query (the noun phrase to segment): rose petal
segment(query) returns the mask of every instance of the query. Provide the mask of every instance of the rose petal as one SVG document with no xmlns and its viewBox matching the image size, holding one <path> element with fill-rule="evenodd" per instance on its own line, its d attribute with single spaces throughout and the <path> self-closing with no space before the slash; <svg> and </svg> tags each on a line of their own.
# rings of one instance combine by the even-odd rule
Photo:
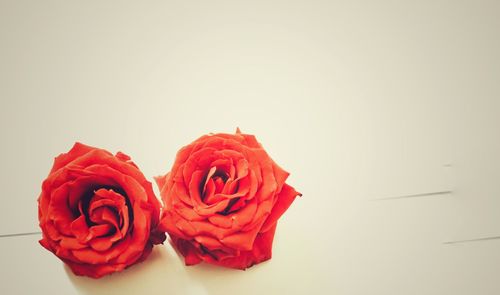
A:
<svg viewBox="0 0 500 295">
<path fill-rule="evenodd" d="M 89 229 L 84 215 L 81 215 L 71 223 L 71 229 L 74 236 L 81 243 L 85 243 L 92 238 L 89 234 Z"/>
<path fill-rule="evenodd" d="M 56 171 L 70 163 L 72 161 L 76 159 L 93 150 L 93 148 L 91 147 L 78 142 L 76 142 L 69 152 L 61 154 L 54 159 L 54 163 L 52 168 L 49 174 L 51 174 Z"/>
<path fill-rule="evenodd" d="M 188 265 L 194 265 L 199 263 L 202 261 L 196 254 L 196 250 L 191 243 L 185 241 L 185 240 L 181 239 L 177 239 L 173 238 L 173 241 L 179 251 L 185 258 L 185 264 Z"/>
<path fill-rule="evenodd" d="M 255 240 L 251 251 L 244 251 L 240 253 L 240 255 L 221 260 L 215 263 L 222 266 L 240 269 L 245 269 L 253 265 L 267 260 L 272 257 L 272 245 L 275 233 L 276 228 L 276 224 L 265 232 L 257 235 Z"/>
<path fill-rule="evenodd" d="M 296 189 L 285 183 L 282 189 L 277 198 L 278 199 L 273 208 L 270 215 L 268 217 L 262 228 L 262 232 L 269 230 L 289 207 L 294 200 L 297 196 L 302 195 L 294 190 Z"/>
<path fill-rule="evenodd" d="M 251 250 L 256 237 L 259 232 L 261 227 L 257 224 L 254 228 L 248 231 L 240 231 L 236 233 L 223 238 L 219 241 L 227 247 L 244 251 L 248 251 Z"/>
</svg>

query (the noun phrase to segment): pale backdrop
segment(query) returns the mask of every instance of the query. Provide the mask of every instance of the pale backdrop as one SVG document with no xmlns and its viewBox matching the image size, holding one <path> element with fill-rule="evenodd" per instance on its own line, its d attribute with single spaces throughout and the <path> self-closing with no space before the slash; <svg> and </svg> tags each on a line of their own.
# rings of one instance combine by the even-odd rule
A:
<svg viewBox="0 0 500 295">
<path fill-rule="evenodd" d="M 169 243 L 157 248 L 149 260 L 122 273 L 96 280 L 73 276 L 57 258 L 37 244 L 40 234 L 0 238 L 0 289 L 2 294 L 365 294 L 500 294 L 500 239 L 451 242 L 500 236 L 500 115 L 500 1 L 134 1 L 0 1 L 0 235 L 36 232 L 38 228 L 36 197 L 56 155 L 69 149 L 75 141 L 130 154 L 148 178 L 168 171 L 179 148 L 207 132 L 232 132 L 238 127 L 257 136 L 272 157 L 291 174 L 288 182 L 303 193 L 279 222 L 272 260 L 243 272 L 204 265 L 185 267 Z"/>
</svg>

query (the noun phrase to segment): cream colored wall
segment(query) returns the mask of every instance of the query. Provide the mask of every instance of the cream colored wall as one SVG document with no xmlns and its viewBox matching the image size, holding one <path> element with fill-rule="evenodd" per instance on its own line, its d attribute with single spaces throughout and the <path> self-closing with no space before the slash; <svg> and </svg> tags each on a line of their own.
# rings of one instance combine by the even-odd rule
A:
<svg viewBox="0 0 500 295">
<path fill-rule="evenodd" d="M 54 256 L 37 245 L 38 235 L 0 238 L 0 281 L 5 294 L 112 294 L 430 294 L 500 294 L 500 239 L 450 244 L 446 242 L 500 236 L 500 132 L 500 7 L 498 1 L 135 1 L 0 1 L 0 235 L 38 231 L 36 199 L 54 156 L 69 149 L 75 141 L 130 154 L 148 178 L 168 171 L 177 149 L 207 132 L 233 132 L 238 125 L 244 132 L 256 134 L 273 158 L 292 174 L 289 183 L 303 193 L 279 223 L 272 260 L 244 272 L 221 269 L 209 266 L 184 267 L 169 244 L 156 249 L 150 260 L 123 273 L 96 281 L 72 276 Z M 449 193 L 394 199 L 388 198 L 437 192 Z"/>
</svg>

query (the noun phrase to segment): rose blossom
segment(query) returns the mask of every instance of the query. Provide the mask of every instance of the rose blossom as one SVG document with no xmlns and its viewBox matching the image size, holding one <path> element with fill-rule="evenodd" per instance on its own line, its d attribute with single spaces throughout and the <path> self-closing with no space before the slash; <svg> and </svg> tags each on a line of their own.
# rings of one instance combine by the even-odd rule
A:
<svg viewBox="0 0 500 295">
<path fill-rule="evenodd" d="M 276 164 L 264 150 L 253 135 L 243 134 L 238 129 L 236 134 L 212 134 L 203 136 L 181 149 L 178 153 L 171 171 L 164 176 L 156 178 L 165 206 L 160 223 L 160 228 L 168 232 L 173 244 L 185 258 L 185 264 L 192 265 L 203 261 L 213 264 L 234 268 L 243 269 L 271 258 L 273 239 L 278 219 L 287 209 L 299 193 L 285 182 L 289 174 Z"/>
<path fill-rule="evenodd" d="M 76 143 L 69 152 L 56 157 L 52 168 L 47 178 L 43 183 L 42 190 L 38 200 L 39 222 L 43 235 L 40 244 L 57 256 L 69 266 L 75 274 L 97 278 L 107 274 L 119 271 L 145 259 L 151 251 L 154 244 L 163 243 L 165 233 L 155 232 L 159 220 L 160 204 L 153 192 L 151 183 L 147 181 L 136 165 L 125 154 L 118 152 L 115 156 L 104 150 Z"/>
</svg>

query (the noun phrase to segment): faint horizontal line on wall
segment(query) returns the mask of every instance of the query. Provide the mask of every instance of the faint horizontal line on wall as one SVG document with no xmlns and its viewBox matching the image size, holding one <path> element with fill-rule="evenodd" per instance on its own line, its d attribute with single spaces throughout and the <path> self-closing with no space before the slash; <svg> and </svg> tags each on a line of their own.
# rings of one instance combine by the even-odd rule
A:
<svg viewBox="0 0 500 295">
<path fill-rule="evenodd" d="M 440 191 L 423 193 L 417 194 L 407 195 L 403 195 L 391 197 L 387 197 L 381 198 L 372 199 L 370 200 L 374 201 L 390 200 L 401 199 L 412 198 L 423 197 L 441 195 L 448 195 L 453 193 L 453 191 L 451 190 L 448 190 L 444 191 Z"/>
<path fill-rule="evenodd" d="M 25 233 L 18 233 L 8 234 L 4 234 L 0 235 L 0 238 L 4 238 L 13 237 L 23 236 L 36 235 L 41 234 L 41 232 L 29 232 Z"/>
<path fill-rule="evenodd" d="M 500 236 L 491 236 L 489 237 L 485 237 L 472 239 L 460 240 L 444 242 L 443 244 L 454 244 L 463 243 L 474 242 L 485 241 L 496 240 L 500 240 Z"/>
</svg>

